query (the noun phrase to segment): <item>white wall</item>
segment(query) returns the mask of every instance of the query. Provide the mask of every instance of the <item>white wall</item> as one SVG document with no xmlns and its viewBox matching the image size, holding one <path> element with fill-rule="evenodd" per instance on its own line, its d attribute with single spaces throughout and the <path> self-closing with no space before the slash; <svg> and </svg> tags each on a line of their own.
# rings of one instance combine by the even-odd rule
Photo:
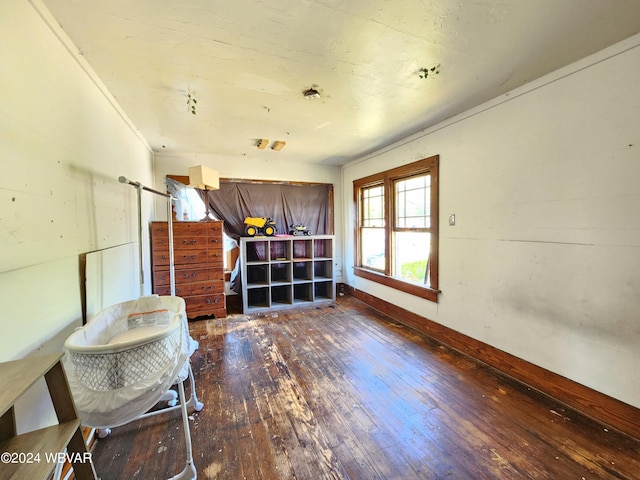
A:
<svg viewBox="0 0 640 480">
<path fill-rule="evenodd" d="M 188 167 L 202 164 L 218 171 L 221 178 L 309 182 L 334 184 L 334 221 L 336 241 L 338 251 L 335 260 L 336 281 L 341 283 L 343 267 L 341 254 L 342 250 L 341 242 L 343 225 L 342 216 L 341 169 L 337 167 L 282 161 L 277 158 L 277 152 L 256 150 L 256 155 L 233 159 L 211 155 L 182 156 L 156 155 L 154 160 L 155 188 L 161 191 L 166 189 L 164 182 L 166 175 L 188 175 Z M 166 219 L 166 203 L 158 202 L 156 209 L 159 218 Z"/>
<path fill-rule="evenodd" d="M 352 180 L 428 156 L 440 154 L 440 296 L 437 305 L 353 276 L 353 229 L 345 227 L 345 273 L 348 284 L 630 404 L 640 408 L 640 294 L 640 89 L 640 35 L 628 40 L 370 156 L 347 165 L 343 172 L 343 218 L 353 219 Z M 448 226 L 448 214 L 456 214 L 457 225 Z"/>
<path fill-rule="evenodd" d="M 118 176 L 123 175 L 151 184 L 152 154 L 146 143 L 138 135 L 77 52 L 38 0 L 0 2 L 0 179 L 0 323 L 2 327 L 0 339 L 0 361 L 6 361 L 34 354 L 60 350 L 65 339 L 82 318 L 80 287 L 80 255 L 137 243 L 137 203 L 135 189 L 117 182 Z M 43 418 L 30 412 L 25 423 L 40 424 Z M 37 393 L 24 400 L 37 405 L 43 395 Z M 152 201 L 143 206 L 145 220 L 150 217 Z M 130 293 L 135 297 L 139 292 L 137 283 Z"/>
</svg>

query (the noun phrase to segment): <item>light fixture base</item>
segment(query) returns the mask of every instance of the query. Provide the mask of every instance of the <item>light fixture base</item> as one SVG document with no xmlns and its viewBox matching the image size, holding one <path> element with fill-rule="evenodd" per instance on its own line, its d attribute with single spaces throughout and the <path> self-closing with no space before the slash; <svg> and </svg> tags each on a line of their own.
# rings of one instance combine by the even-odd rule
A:
<svg viewBox="0 0 640 480">
<path fill-rule="evenodd" d="M 313 88 L 309 88 L 303 92 L 304 97 L 308 100 L 312 100 L 320 98 L 320 94 L 317 90 Z"/>
<path fill-rule="evenodd" d="M 284 141 L 275 141 L 272 147 L 272 149 L 275 151 L 279 151 L 283 149 L 286 144 L 286 142 Z"/>
</svg>

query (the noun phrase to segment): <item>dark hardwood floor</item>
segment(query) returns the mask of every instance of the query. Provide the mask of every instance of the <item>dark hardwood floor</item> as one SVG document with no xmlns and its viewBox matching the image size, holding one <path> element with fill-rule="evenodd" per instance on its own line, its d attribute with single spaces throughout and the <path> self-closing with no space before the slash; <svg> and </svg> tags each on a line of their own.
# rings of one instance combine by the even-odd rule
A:
<svg viewBox="0 0 640 480">
<path fill-rule="evenodd" d="M 201 345 L 192 358 L 198 397 L 206 404 L 203 410 L 190 415 L 194 460 L 200 479 L 238 480 L 243 479 L 401 479 L 547 479 L 551 480 L 640 479 L 640 441 L 612 431 L 499 374 L 393 321 L 354 298 L 342 297 L 336 305 L 251 316 L 231 314 L 226 318 L 190 322 L 191 334 Z M 184 436 L 178 411 L 120 426 L 94 447 L 94 463 L 101 479 L 166 479 L 182 470 L 185 460 Z"/>
</svg>

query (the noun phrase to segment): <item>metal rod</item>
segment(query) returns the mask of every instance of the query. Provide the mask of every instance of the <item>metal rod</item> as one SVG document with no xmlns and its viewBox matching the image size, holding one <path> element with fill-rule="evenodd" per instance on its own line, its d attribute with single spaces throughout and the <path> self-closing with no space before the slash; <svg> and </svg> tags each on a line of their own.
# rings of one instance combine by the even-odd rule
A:
<svg viewBox="0 0 640 480">
<path fill-rule="evenodd" d="M 139 182 L 135 182 L 130 180 L 123 176 L 120 176 L 118 179 L 120 183 L 126 183 L 133 186 L 137 188 L 142 188 L 142 189 L 158 195 L 171 198 L 171 195 L 163 192 L 158 191 L 143 185 Z"/>
<path fill-rule="evenodd" d="M 144 295 L 144 281 L 143 258 L 143 252 L 142 239 L 143 235 L 142 226 L 142 214 L 141 210 L 142 192 L 142 188 L 140 185 L 136 187 L 137 194 L 138 210 L 138 244 L 139 266 L 140 297 Z"/>
<path fill-rule="evenodd" d="M 117 179 L 121 183 L 130 185 L 136 188 L 138 200 L 138 248 L 140 276 L 140 296 L 144 296 L 143 250 L 142 243 L 143 229 L 142 231 L 141 191 L 144 190 L 161 196 L 167 198 L 168 234 L 169 239 L 170 273 L 171 295 L 175 297 L 175 281 L 174 258 L 173 246 L 172 209 L 172 201 L 175 199 L 169 194 L 147 187 L 136 181 L 132 181 L 122 175 Z"/>
<path fill-rule="evenodd" d="M 167 202 L 167 216 L 169 247 L 170 291 L 171 296 L 175 296 L 175 279 L 174 256 L 173 233 L 173 221 L 172 200 L 171 196 Z"/>
</svg>

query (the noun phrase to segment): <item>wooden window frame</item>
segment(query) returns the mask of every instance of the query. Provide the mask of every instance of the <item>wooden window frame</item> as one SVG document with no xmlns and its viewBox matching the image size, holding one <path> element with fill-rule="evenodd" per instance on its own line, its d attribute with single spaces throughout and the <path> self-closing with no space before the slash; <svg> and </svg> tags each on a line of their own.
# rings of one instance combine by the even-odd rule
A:
<svg viewBox="0 0 640 480">
<path fill-rule="evenodd" d="M 434 302 L 438 302 L 438 254 L 439 232 L 439 156 L 435 155 L 395 168 L 359 179 L 353 181 L 354 202 L 355 210 L 355 248 L 354 271 L 355 275 Z M 395 218 L 395 194 L 393 186 L 395 181 L 426 173 L 430 173 L 431 177 L 431 195 L 430 199 L 431 211 L 431 232 L 429 286 L 425 286 L 405 281 L 391 275 L 392 256 L 393 252 L 392 243 Z M 378 185 L 384 186 L 385 210 L 385 268 L 383 272 L 362 266 L 360 229 L 361 225 L 361 189 Z"/>
</svg>

